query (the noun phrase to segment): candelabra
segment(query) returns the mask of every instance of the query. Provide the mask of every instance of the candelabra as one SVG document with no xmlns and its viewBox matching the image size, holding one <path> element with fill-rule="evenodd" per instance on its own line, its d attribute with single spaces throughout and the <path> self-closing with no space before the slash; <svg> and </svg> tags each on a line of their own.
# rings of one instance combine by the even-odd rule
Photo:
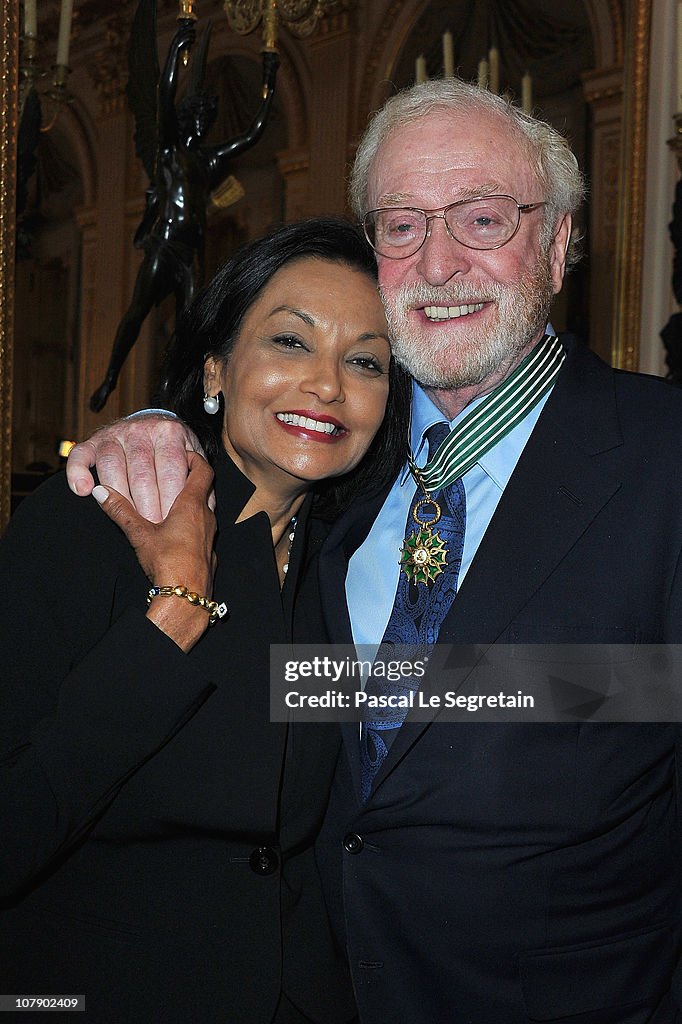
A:
<svg viewBox="0 0 682 1024">
<path fill-rule="evenodd" d="M 262 23 L 264 51 L 275 51 L 279 26 L 282 22 L 292 34 L 300 38 L 309 36 L 314 32 L 319 20 L 327 14 L 344 7 L 344 0 L 224 0 L 224 9 L 231 28 L 240 35 L 250 34 Z"/>
<path fill-rule="evenodd" d="M 500 93 L 500 51 L 498 47 L 493 45 L 485 56 L 478 62 L 477 75 L 478 85 L 496 93 Z M 453 37 L 450 30 L 446 30 L 442 37 L 443 57 L 443 78 L 453 77 L 455 64 L 454 60 Z M 526 70 L 521 79 L 521 107 L 529 115 L 532 111 L 532 80 L 530 75 Z M 415 71 L 415 81 L 418 85 L 428 80 L 425 55 L 421 54 L 416 58 Z"/>
<path fill-rule="evenodd" d="M 53 126 L 63 105 L 68 99 L 67 83 L 70 70 L 68 62 L 73 4 L 73 0 L 62 0 L 55 63 L 52 67 L 52 80 L 49 87 L 40 91 L 39 98 L 48 115 L 45 123 L 41 124 L 41 131 L 49 131 Z M 37 57 L 37 0 L 24 0 L 24 30 L 22 40 L 20 64 L 20 119 L 24 111 L 27 100 L 31 93 L 38 94 L 38 83 L 49 76 L 49 70 L 40 67 Z"/>
</svg>

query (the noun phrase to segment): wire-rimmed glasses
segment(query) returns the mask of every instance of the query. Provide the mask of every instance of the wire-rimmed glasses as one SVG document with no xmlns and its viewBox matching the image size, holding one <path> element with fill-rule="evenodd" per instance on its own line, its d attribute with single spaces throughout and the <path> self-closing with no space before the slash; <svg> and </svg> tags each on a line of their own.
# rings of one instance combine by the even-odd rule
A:
<svg viewBox="0 0 682 1024">
<path fill-rule="evenodd" d="M 368 242 L 378 254 L 391 259 L 408 258 L 419 250 L 430 233 L 430 221 L 442 218 L 451 237 L 468 248 L 479 250 L 497 249 L 509 242 L 517 232 L 520 224 L 521 214 L 545 205 L 544 201 L 528 204 L 520 204 L 513 197 L 504 195 L 490 195 L 461 200 L 437 211 L 408 208 L 384 208 L 368 211 L 363 220 L 363 229 Z"/>
</svg>

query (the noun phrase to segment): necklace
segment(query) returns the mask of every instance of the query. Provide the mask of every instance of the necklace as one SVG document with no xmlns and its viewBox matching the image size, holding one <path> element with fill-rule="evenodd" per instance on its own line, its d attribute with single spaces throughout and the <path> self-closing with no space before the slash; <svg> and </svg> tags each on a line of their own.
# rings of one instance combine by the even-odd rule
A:
<svg viewBox="0 0 682 1024">
<path fill-rule="evenodd" d="M 288 572 L 291 553 L 297 525 L 297 517 L 295 514 L 291 519 L 289 525 L 289 529 L 287 550 L 286 561 L 282 569 L 284 576 Z"/>
</svg>

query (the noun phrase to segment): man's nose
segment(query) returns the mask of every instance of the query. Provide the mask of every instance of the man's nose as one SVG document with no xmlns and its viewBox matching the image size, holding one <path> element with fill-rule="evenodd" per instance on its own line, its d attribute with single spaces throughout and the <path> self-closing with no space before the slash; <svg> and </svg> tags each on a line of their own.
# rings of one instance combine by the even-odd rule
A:
<svg viewBox="0 0 682 1024">
<path fill-rule="evenodd" d="M 417 269 L 421 277 L 430 284 L 438 286 L 444 285 L 454 276 L 467 273 L 471 267 L 470 250 L 452 237 L 442 216 L 429 219 L 426 238 L 418 254 Z"/>
</svg>

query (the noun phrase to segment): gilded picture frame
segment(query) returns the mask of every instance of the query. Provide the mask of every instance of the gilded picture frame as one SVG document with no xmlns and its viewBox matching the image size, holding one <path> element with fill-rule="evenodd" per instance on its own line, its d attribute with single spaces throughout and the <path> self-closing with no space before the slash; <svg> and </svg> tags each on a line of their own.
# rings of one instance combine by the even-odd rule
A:
<svg viewBox="0 0 682 1024">
<path fill-rule="evenodd" d="M 12 390 L 12 366 L 14 323 L 15 190 L 16 148 L 18 120 L 18 39 L 19 3 L 11 0 L 0 10 L 0 109 L 4 115 L 0 119 L 0 432 L 2 440 L 0 454 L 0 531 L 4 530 L 10 514 L 11 490 Z"/>
</svg>

